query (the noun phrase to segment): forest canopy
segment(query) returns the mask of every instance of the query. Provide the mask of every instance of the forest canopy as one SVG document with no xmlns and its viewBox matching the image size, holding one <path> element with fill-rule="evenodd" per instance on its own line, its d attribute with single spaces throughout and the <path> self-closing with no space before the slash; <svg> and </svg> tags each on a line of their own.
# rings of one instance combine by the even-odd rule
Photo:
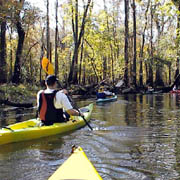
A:
<svg viewBox="0 0 180 180">
<path fill-rule="evenodd" d="M 23 0 L 1 0 L 0 5 L 0 68 L 1 74 L 0 79 L 0 83 L 5 83 L 12 82 L 16 84 L 23 83 L 39 84 L 40 81 L 45 78 L 46 74 L 42 69 L 41 62 L 43 57 L 47 57 L 53 65 L 57 76 L 63 82 L 83 85 L 87 84 L 98 83 L 103 80 L 107 79 L 110 83 L 114 84 L 121 79 L 124 80 L 126 87 L 151 85 L 152 86 L 170 86 L 179 73 L 180 33 L 179 35 L 180 21 L 180 1 L 160 0 L 103 0 L 99 9 L 95 8 L 97 2 L 94 0 L 66 0 L 62 1 L 54 0 L 54 2 L 47 0 L 41 0 L 46 9 L 45 12 L 29 3 L 29 1 Z M 50 8 L 51 3 L 55 3 L 54 9 Z M 54 12 L 54 16 L 50 15 Z"/>
</svg>

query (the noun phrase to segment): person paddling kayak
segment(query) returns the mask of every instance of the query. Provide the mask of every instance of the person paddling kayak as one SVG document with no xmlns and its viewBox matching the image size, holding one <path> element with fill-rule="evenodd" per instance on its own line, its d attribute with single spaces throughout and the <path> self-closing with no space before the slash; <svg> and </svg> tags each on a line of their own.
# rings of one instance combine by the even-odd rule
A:
<svg viewBox="0 0 180 180">
<path fill-rule="evenodd" d="M 98 100 L 99 99 L 104 99 L 108 96 L 113 96 L 116 95 L 108 90 L 110 89 L 108 89 L 103 86 L 101 86 L 96 94 Z"/>
<path fill-rule="evenodd" d="M 46 89 L 44 90 L 40 90 L 37 94 L 37 104 L 39 115 L 41 122 L 45 125 L 52 125 L 53 123 L 60 122 L 65 122 L 66 120 L 66 118 L 64 116 L 64 109 L 68 115 L 77 116 L 83 116 L 83 114 L 81 112 L 74 109 L 73 108 L 67 96 L 66 97 L 67 90 L 64 90 L 66 89 L 59 91 L 60 90 L 56 90 L 58 80 L 55 75 L 48 75 L 45 81 Z"/>
</svg>

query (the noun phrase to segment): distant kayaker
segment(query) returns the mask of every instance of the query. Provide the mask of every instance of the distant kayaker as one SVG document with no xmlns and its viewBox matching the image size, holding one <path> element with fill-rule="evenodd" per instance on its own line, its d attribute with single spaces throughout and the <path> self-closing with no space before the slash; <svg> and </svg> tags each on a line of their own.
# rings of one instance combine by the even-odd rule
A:
<svg viewBox="0 0 180 180">
<path fill-rule="evenodd" d="M 110 89 L 107 89 L 103 86 L 101 86 L 96 94 L 98 100 L 99 99 L 104 99 L 108 96 L 111 96 L 116 95 L 108 90 Z"/>
<path fill-rule="evenodd" d="M 44 125 L 51 125 L 56 122 L 65 122 L 66 120 L 66 118 L 64 116 L 64 112 L 65 110 L 68 115 L 77 116 L 83 116 L 83 114 L 81 112 L 74 109 L 73 108 L 66 94 L 67 94 L 67 90 L 64 89 L 60 91 L 55 89 L 57 88 L 57 82 L 58 80 L 55 75 L 48 75 L 45 81 L 46 89 L 44 90 L 40 90 L 37 94 L 37 105 L 39 113 L 39 116 L 41 120 Z"/>
<path fill-rule="evenodd" d="M 150 86 L 148 86 L 148 91 L 151 92 L 155 90 Z"/>
</svg>

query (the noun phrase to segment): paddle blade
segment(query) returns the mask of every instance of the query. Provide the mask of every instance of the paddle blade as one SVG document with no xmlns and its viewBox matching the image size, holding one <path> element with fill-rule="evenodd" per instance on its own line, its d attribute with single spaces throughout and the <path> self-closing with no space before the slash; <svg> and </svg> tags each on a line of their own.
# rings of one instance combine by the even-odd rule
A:
<svg viewBox="0 0 180 180">
<path fill-rule="evenodd" d="M 42 60 L 42 64 L 41 62 L 43 70 L 49 75 L 53 75 L 54 74 L 54 70 L 53 66 L 50 62 L 45 56 Z"/>
</svg>

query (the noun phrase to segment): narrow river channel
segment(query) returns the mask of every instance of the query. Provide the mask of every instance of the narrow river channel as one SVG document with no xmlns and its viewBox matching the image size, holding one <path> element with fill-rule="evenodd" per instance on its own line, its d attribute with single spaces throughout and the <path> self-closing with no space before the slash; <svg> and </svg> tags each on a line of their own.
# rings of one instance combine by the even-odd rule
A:
<svg viewBox="0 0 180 180">
<path fill-rule="evenodd" d="M 69 157 L 72 145 L 81 146 L 90 160 L 96 168 L 103 180 L 171 180 L 180 179 L 180 95 L 174 94 L 156 94 L 152 95 L 122 95 L 118 96 L 118 100 L 114 102 L 98 105 L 94 102 L 94 108 L 91 121 L 91 126 L 96 130 L 90 131 L 87 126 L 78 130 L 63 135 L 59 135 L 30 141 L 9 144 L 0 146 L 0 180 L 47 180 L 50 175 Z M 5 109 L 0 108 L 0 126 L 6 125 L 36 117 L 35 116 L 35 110 L 31 109 L 27 110 L 19 109 Z M 95 101 L 95 99 L 87 99 L 89 100 L 77 102 L 79 106 L 83 106 Z"/>
</svg>

